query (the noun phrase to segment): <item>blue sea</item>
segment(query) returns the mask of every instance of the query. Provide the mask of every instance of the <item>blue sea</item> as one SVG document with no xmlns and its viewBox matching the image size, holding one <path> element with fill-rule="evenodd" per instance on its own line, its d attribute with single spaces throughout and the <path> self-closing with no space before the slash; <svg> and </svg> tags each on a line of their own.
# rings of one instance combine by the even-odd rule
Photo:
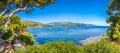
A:
<svg viewBox="0 0 120 53">
<path fill-rule="evenodd" d="M 35 39 L 38 44 L 44 44 L 55 41 L 63 41 L 67 42 L 70 41 L 76 43 L 74 44 L 79 44 L 80 39 L 81 40 L 84 40 L 88 38 L 98 36 L 103 36 L 101 35 L 106 34 L 107 30 L 109 27 L 107 26 L 57 26 L 53 27 L 35 27 L 27 28 L 28 32 L 32 34 L 33 34 L 33 35 Z"/>
</svg>

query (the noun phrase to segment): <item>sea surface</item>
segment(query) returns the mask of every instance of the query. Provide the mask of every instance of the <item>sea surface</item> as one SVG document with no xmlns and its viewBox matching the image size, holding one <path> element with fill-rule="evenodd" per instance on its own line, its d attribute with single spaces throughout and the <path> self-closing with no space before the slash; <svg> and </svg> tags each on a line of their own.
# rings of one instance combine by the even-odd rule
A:
<svg viewBox="0 0 120 53">
<path fill-rule="evenodd" d="M 63 41 L 67 42 L 70 41 L 75 43 L 76 44 L 81 44 L 79 42 L 80 40 L 84 40 L 91 37 L 100 36 L 100 37 L 104 34 L 106 34 L 107 30 L 109 27 L 107 26 L 57 26 L 53 27 L 35 27 L 27 28 L 28 32 L 32 34 L 33 34 L 34 37 L 38 45 L 39 44 L 44 44 L 55 41 Z"/>
</svg>

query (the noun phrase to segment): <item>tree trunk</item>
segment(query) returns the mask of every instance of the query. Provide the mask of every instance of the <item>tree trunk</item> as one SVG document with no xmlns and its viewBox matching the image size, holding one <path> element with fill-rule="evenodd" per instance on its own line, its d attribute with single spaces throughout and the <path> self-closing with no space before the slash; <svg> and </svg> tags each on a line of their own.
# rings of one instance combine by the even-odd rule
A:
<svg viewBox="0 0 120 53">
<path fill-rule="evenodd" d="M 6 32 L 7 28 L 8 24 L 9 26 L 9 21 L 6 21 L 5 24 L 4 28 L 1 32 L 0 30 L 0 39 L 5 32 Z"/>
<path fill-rule="evenodd" d="M 10 18 L 16 13 L 20 11 L 22 11 L 26 10 L 27 6 L 28 6 L 27 4 L 26 7 L 22 8 L 18 8 L 9 14 L 9 16 L 5 19 L 0 22 L 0 26 L 4 24 L 5 24 L 5 25 L 4 29 L 0 31 L 0 39 L 6 31 L 8 26 L 10 22 Z"/>
<path fill-rule="evenodd" d="M 5 14 L 6 14 L 8 10 L 6 9 L 0 14 L 0 18 L 1 17 Z"/>
<path fill-rule="evenodd" d="M 0 31 L 0 39 L 2 36 L 6 31 L 10 21 L 9 21 L 11 17 L 15 14 L 15 11 L 14 11 L 12 12 L 11 12 L 9 16 L 0 23 L 0 25 L 4 24 L 5 22 L 5 25 L 3 29 L 3 30 Z"/>
</svg>

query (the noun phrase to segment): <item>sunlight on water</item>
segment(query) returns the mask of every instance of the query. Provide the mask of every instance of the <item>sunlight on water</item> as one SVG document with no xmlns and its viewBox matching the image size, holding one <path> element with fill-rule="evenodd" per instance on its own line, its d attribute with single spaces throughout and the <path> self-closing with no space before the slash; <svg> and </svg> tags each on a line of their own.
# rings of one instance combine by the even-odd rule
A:
<svg viewBox="0 0 120 53">
<path fill-rule="evenodd" d="M 107 30 L 108 26 L 58 26 L 54 27 L 35 27 L 26 29 L 30 32 L 28 33 L 32 33 L 33 34 L 35 38 L 38 43 L 43 44 L 47 43 L 51 41 L 60 41 L 58 40 L 65 41 L 72 41 L 77 44 L 78 44 L 79 41 L 82 40 L 86 39 L 90 37 L 98 36 L 102 36 L 102 34 L 105 34 Z"/>
</svg>

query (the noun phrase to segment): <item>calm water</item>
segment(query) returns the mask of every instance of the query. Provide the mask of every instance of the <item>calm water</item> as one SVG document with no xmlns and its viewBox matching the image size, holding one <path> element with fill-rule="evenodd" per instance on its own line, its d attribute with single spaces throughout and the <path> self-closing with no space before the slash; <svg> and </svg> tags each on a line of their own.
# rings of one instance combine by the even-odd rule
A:
<svg viewBox="0 0 120 53">
<path fill-rule="evenodd" d="M 102 34 L 105 34 L 107 30 L 108 27 L 106 26 L 58 26 L 54 27 L 35 27 L 26 29 L 30 32 L 28 33 L 32 33 L 34 35 L 35 39 L 39 44 L 43 44 L 53 41 L 66 41 L 64 42 L 68 41 L 71 41 L 77 44 L 78 44 L 80 40 L 82 40 L 86 39 L 90 37 L 98 36 L 102 36 Z"/>
</svg>

